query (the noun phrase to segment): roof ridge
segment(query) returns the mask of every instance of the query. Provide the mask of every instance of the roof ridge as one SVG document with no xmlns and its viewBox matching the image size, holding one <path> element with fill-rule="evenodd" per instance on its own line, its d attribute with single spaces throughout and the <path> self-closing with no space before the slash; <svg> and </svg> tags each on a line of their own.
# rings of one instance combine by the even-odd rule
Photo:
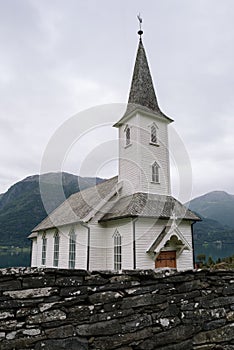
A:
<svg viewBox="0 0 234 350">
<path fill-rule="evenodd" d="M 99 186 L 104 184 L 105 183 L 115 179 L 116 178 L 118 178 L 118 175 L 115 176 L 109 179 L 105 179 L 104 181 L 89 187 L 82 190 L 74 193 L 67 198 L 66 200 L 68 200 L 73 196 L 77 195 L 79 192 L 80 194 L 86 192 L 84 191 L 88 191 Z"/>
<path fill-rule="evenodd" d="M 34 232 L 38 230 L 44 230 L 39 228 L 44 226 L 42 225 L 45 224 L 46 224 L 49 219 L 51 222 L 51 217 L 53 217 L 54 213 L 59 211 L 60 209 L 61 208 L 73 200 L 74 198 L 77 199 L 76 197 L 79 196 L 79 198 L 85 198 L 85 194 L 87 194 L 90 189 L 91 191 L 94 187 L 96 188 L 97 186 L 106 184 L 112 181 L 117 180 L 118 176 L 115 176 L 113 177 L 95 185 L 85 189 L 81 191 L 79 191 L 71 195 L 67 198 L 58 206 L 50 213 L 38 224 L 33 228 L 31 232 Z"/>
</svg>

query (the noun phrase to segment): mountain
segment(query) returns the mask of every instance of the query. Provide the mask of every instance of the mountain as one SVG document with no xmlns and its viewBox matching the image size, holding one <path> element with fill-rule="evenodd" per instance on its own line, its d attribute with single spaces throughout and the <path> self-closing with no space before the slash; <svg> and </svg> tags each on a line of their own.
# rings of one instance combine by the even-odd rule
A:
<svg viewBox="0 0 234 350">
<path fill-rule="evenodd" d="M 197 212 L 205 218 L 213 219 L 219 222 L 225 226 L 229 226 L 230 228 L 234 228 L 234 195 L 229 194 L 223 191 L 213 191 L 201 196 L 194 199 L 187 203 L 188 207 L 193 211 Z"/>
<path fill-rule="evenodd" d="M 222 224 L 216 220 L 211 219 L 202 217 L 199 213 L 198 215 L 201 217 L 202 221 L 198 222 L 194 225 L 194 238 L 195 244 L 211 243 L 215 243 L 216 242 L 221 241 L 224 243 L 229 243 L 230 241 L 234 241 L 234 229 Z"/>
<path fill-rule="evenodd" d="M 222 191 L 214 191 L 194 199 L 189 203 L 186 204 L 191 210 L 196 212 L 201 217 L 202 221 L 195 224 L 194 229 L 195 257 L 199 254 L 205 254 L 208 259 L 209 255 L 214 260 L 228 256 L 232 256 L 234 252 L 234 196 Z"/>
<path fill-rule="evenodd" d="M 1 195 L 0 200 L 0 246 L 28 246 L 30 243 L 27 237 L 35 226 L 41 221 L 53 210 L 67 198 L 72 194 L 79 191 L 92 186 L 103 181 L 103 179 L 98 178 L 80 177 L 65 172 L 61 173 L 50 173 L 30 176 L 15 184 L 5 193 Z"/>
<path fill-rule="evenodd" d="M 207 260 L 210 256 L 216 262 L 219 258 L 223 258 L 234 255 L 234 229 L 226 226 L 215 220 L 201 217 L 203 221 L 197 222 L 194 226 L 194 239 L 195 257 L 197 260 L 197 256 L 201 254 L 205 255 Z"/>
</svg>

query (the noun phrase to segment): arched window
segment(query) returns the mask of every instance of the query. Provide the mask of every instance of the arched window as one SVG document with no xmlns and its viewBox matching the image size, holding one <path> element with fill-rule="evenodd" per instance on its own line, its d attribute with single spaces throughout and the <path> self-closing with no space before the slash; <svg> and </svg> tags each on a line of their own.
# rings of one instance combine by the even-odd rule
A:
<svg viewBox="0 0 234 350">
<path fill-rule="evenodd" d="M 151 127 L 151 143 L 157 144 L 157 128 L 155 124 L 154 123 Z"/>
<path fill-rule="evenodd" d="M 42 236 L 42 243 L 41 262 L 42 265 L 46 265 L 46 256 L 47 246 L 47 242 L 46 233 L 44 232 Z"/>
<path fill-rule="evenodd" d="M 60 239 L 58 231 L 56 231 L 54 235 L 54 252 L 53 265 L 54 267 L 58 267 L 59 261 L 59 247 Z"/>
<path fill-rule="evenodd" d="M 74 269 L 75 267 L 76 251 L 76 237 L 75 233 L 74 228 L 72 228 L 69 235 L 69 267 L 70 269 Z"/>
<path fill-rule="evenodd" d="M 114 237 L 114 270 L 121 270 L 122 264 L 122 246 L 121 237 L 120 233 L 116 230 L 113 237 Z"/>
<path fill-rule="evenodd" d="M 160 169 L 159 164 L 158 166 L 157 162 L 154 162 L 152 166 L 152 182 L 157 183 L 161 182 L 160 181 L 159 171 Z"/>
<path fill-rule="evenodd" d="M 126 143 L 126 146 L 130 145 L 131 141 L 131 137 L 130 128 L 128 125 L 125 130 L 126 140 L 125 145 Z"/>
</svg>

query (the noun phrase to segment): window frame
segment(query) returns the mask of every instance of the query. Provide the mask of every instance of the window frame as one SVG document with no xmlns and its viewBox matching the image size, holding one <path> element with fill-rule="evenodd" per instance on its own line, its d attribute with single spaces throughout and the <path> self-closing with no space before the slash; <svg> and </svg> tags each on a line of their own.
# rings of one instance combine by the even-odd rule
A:
<svg viewBox="0 0 234 350">
<path fill-rule="evenodd" d="M 46 265 L 47 251 L 47 241 L 46 232 L 43 232 L 42 237 L 42 243 L 41 258 L 41 265 L 44 266 Z"/>
<path fill-rule="evenodd" d="M 129 145 L 130 147 L 132 143 L 131 140 L 131 129 L 129 125 L 127 124 L 124 130 L 125 136 L 125 148 L 129 147 Z"/>
<path fill-rule="evenodd" d="M 121 270 L 122 268 L 122 237 L 118 230 L 116 230 L 113 236 L 114 242 L 114 270 L 117 271 Z"/>
<path fill-rule="evenodd" d="M 149 142 L 151 145 L 159 147 L 158 138 L 158 127 L 156 123 L 154 121 L 150 126 L 149 124 L 150 130 L 150 142 Z M 155 132 L 152 132 L 152 128 L 153 130 Z"/>
<path fill-rule="evenodd" d="M 54 267 L 58 267 L 59 265 L 59 257 L 60 241 L 60 236 L 58 231 L 56 231 L 54 235 L 54 250 L 53 261 L 53 265 Z"/>
<path fill-rule="evenodd" d="M 71 269 L 75 269 L 76 261 L 76 236 L 75 232 L 74 227 L 72 227 L 69 233 L 69 251 L 68 264 L 68 268 Z"/>
<path fill-rule="evenodd" d="M 159 184 L 160 182 L 160 168 L 159 164 L 155 161 L 151 166 L 151 182 L 154 183 Z"/>
</svg>

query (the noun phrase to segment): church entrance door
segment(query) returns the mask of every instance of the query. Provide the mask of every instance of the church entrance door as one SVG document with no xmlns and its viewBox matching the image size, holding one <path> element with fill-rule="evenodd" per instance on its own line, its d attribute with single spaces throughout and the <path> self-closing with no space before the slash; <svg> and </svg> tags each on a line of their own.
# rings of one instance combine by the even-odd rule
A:
<svg viewBox="0 0 234 350">
<path fill-rule="evenodd" d="M 161 268 L 165 267 L 172 268 L 176 268 L 176 251 L 161 251 L 157 258 L 155 262 L 155 268 Z"/>
</svg>

